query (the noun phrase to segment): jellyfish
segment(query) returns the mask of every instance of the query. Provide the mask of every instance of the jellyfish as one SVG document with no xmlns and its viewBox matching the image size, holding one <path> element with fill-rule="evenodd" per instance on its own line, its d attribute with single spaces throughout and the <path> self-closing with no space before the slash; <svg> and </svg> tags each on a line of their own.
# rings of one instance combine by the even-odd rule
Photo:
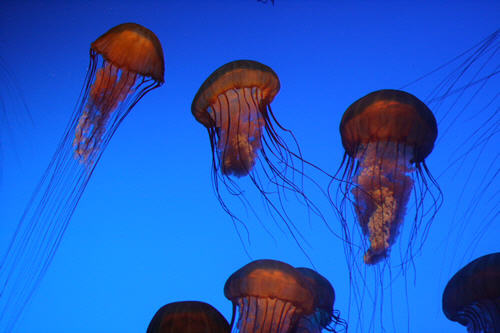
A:
<svg viewBox="0 0 500 333">
<path fill-rule="evenodd" d="M 500 332 L 500 253 L 492 253 L 476 259 L 468 264 L 460 270 L 451 278 L 446 287 L 443 294 L 442 305 L 444 313 L 449 320 L 457 322 L 466 327 L 468 332 L 475 333 L 483 332 L 487 333 Z"/>
<path fill-rule="evenodd" d="M 243 333 L 266 333 L 270 332 L 281 333 L 289 332 L 297 323 L 301 317 L 311 315 L 314 311 L 315 301 L 315 294 L 305 277 L 295 268 L 285 263 L 274 260 L 256 260 L 244 266 L 231 275 L 224 286 L 224 294 L 233 304 L 233 318 L 231 324 L 233 328 L 237 310 L 236 331 Z"/>
<path fill-rule="evenodd" d="M 7 251 L 0 260 L 0 331 L 10 331 L 45 273 L 53 258 L 64 233 L 96 165 L 111 138 L 124 118 L 143 96 L 163 83 L 164 66 L 162 46 L 154 33 L 144 27 L 134 23 L 125 23 L 112 28 L 92 43 L 90 49 L 90 63 L 79 102 L 52 159 L 29 202 L 18 225 Z"/>
<path fill-rule="evenodd" d="M 237 60 L 224 65 L 211 74 L 200 87 L 193 100 L 191 109 L 196 120 L 205 126 L 208 130 L 212 153 L 212 179 L 217 197 L 222 207 L 234 221 L 241 221 L 226 202 L 221 191 L 220 180 L 224 184 L 229 194 L 238 197 L 246 207 L 250 206 L 254 214 L 258 214 L 235 179 L 246 177 L 255 187 L 264 200 L 265 207 L 273 217 L 285 222 L 288 230 L 293 236 L 300 234 L 289 215 L 290 203 L 284 204 L 294 196 L 311 212 L 318 216 L 323 217 L 318 209 L 308 198 L 303 190 L 303 182 L 312 179 L 304 173 L 304 165 L 311 165 L 302 158 L 298 145 L 292 133 L 277 122 L 270 105 L 280 88 L 280 82 L 275 72 L 269 67 L 256 61 L 246 60 Z M 280 133 L 288 133 L 296 149 L 289 147 Z M 285 197 L 286 192 L 293 195 Z"/>
<path fill-rule="evenodd" d="M 323 329 L 327 330 L 331 332 L 335 332 L 335 326 L 339 324 L 344 328 L 348 328 L 346 322 L 340 318 L 340 314 L 338 310 L 334 310 L 335 292 L 333 287 L 327 279 L 317 272 L 311 269 L 303 267 L 296 268 L 306 279 L 315 293 L 314 299 L 316 300 L 313 313 L 307 316 L 301 317 L 297 323 L 296 327 L 292 331 L 292 333 L 321 333 Z"/>
<path fill-rule="evenodd" d="M 436 121 L 432 113 L 425 104 L 409 93 L 396 90 L 380 90 L 371 93 L 352 104 L 343 115 L 340 127 L 342 142 L 345 149 L 343 179 L 339 190 L 342 196 L 341 206 L 345 207 L 345 201 L 351 194 L 356 218 L 368 244 L 364 257 L 364 263 L 371 265 L 375 264 L 386 258 L 400 231 L 412 190 L 415 194 L 416 208 L 413 230 L 415 235 L 424 217 L 429 213 L 423 203 L 423 196 L 427 193 L 429 184 L 436 184 L 425 163 L 425 159 L 432 151 L 437 135 Z M 434 216 L 439 205 L 435 198 L 434 203 L 430 218 Z M 342 220 L 344 224 L 346 219 L 343 215 Z"/>
<path fill-rule="evenodd" d="M 167 304 L 159 309 L 153 317 L 147 329 L 147 333 L 230 333 L 230 325 L 221 313 L 211 305 L 203 302 L 195 301 L 182 301 L 180 302 L 174 302 Z"/>
</svg>

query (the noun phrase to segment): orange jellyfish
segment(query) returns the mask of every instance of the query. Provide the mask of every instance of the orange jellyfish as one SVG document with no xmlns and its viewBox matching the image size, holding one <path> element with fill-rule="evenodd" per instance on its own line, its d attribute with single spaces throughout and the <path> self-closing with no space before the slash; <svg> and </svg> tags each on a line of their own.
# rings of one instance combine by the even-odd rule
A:
<svg viewBox="0 0 500 333">
<path fill-rule="evenodd" d="M 26 304 L 29 300 L 52 260 L 72 215 L 103 152 L 119 125 L 134 106 L 145 94 L 163 84 L 164 66 L 162 46 L 154 33 L 144 27 L 134 23 L 126 23 L 114 27 L 92 43 L 90 49 L 90 63 L 78 104 L 52 159 L 25 210 L 6 253 L 0 261 L 0 331 L 6 332 L 11 330 Z"/>
<path fill-rule="evenodd" d="M 343 115 L 340 127 L 342 142 L 345 149 L 343 178 L 339 188 L 341 216 L 347 238 L 351 235 L 347 228 L 345 212 L 347 200 L 352 200 L 356 217 L 366 242 L 364 260 L 365 264 L 375 264 L 388 256 L 391 247 L 394 243 L 403 223 L 411 192 L 415 193 L 415 208 L 416 212 L 413 223 L 411 241 L 415 237 L 424 217 L 432 219 L 437 211 L 440 201 L 440 192 L 425 163 L 425 159 L 432 151 L 437 135 L 437 125 L 433 114 L 424 103 L 411 94 L 396 90 L 381 90 L 370 93 L 352 104 Z M 423 199 L 428 192 L 430 184 L 435 184 L 438 195 L 433 197 L 432 210 L 425 206 Z"/>
<path fill-rule="evenodd" d="M 183 301 L 181 302 L 172 302 L 160 308 L 153 317 L 147 329 L 147 333 L 230 333 L 230 325 L 221 313 L 212 306 L 206 303 L 197 301 Z"/>
<path fill-rule="evenodd" d="M 295 268 L 283 262 L 272 260 L 256 260 L 246 265 L 231 275 L 224 286 L 224 294 L 233 304 L 232 328 L 236 324 L 236 331 L 242 333 L 266 333 L 270 332 L 281 333 L 289 332 L 297 323 L 300 317 L 309 315 L 314 312 L 315 294 L 305 277 Z"/>
<path fill-rule="evenodd" d="M 458 322 L 462 325 L 467 327 L 467 331 L 473 333 L 489 333 L 500 332 L 500 253 L 493 253 L 476 259 L 468 264 L 460 270 L 451 278 L 446 287 L 443 294 L 442 305 L 444 313 L 449 320 Z"/>
<path fill-rule="evenodd" d="M 340 318 L 340 314 L 338 310 L 334 310 L 335 292 L 333 287 L 329 281 L 323 276 L 317 272 L 308 268 L 301 267 L 296 268 L 305 278 L 312 288 L 315 293 L 314 299 L 316 300 L 314 307 L 314 312 L 310 315 L 301 317 L 296 326 L 292 331 L 292 333 L 321 333 L 324 329 L 330 332 L 336 332 L 336 326 L 339 325 L 346 329 L 347 325 L 345 321 Z"/>
<path fill-rule="evenodd" d="M 212 177 L 217 197 L 224 210 L 235 220 L 239 220 L 224 201 L 219 182 L 224 184 L 228 193 L 241 199 L 244 205 L 252 206 L 233 177 L 239 178 L 247 176 L 262 197 L 268 211 L 279 219 L 285 221 L 288 229 L 294 235 L 298 232 L 291 220 L 285 207 L 285 193 L 290 193 L 315 214 L 321 215 L 302 190 L 302 182 L 310 177 L 304 176 L 303 169 L 305 163 L 292 133 L 277 122 L 270 105 L 280 89 L 280 80 L 271 68 L 258 62 L 249 60 L 237 60 L 224 65 L 211 74 L 200 87 L 193 100 L 191 109 L 195 118 L 207 128 L 211 144 L 213 173 Z M 280 132 L 289 134 L 296 149 L 292 150 L 281 136 Z"/>
</svg>

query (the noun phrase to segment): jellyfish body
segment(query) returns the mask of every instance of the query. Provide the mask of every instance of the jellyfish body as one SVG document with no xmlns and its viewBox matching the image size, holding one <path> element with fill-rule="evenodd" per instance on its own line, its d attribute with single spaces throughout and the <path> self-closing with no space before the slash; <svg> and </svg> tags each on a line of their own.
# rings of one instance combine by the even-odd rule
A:
<svg viewBox="0 0 500 333">
<path fill-rule="evenodd" d="M 90 63 L 82 92 L 77 106 L 53 157 L 24 212 L 9 246 L 0 263 L 0 331 L 10 331 L 48 267 L 56 251 L 72 215 L 96 165 L 109 141 L 123 119 L 133 107 L 146 93 L 162 84 L 164 71 L 163 52 L 158 38 L 149 30 L 135 23 L 125 23 L 111 29 L 91 44 L 90 53 Z"/>
<path fill-rule="evenodd" d="M 305 278 L 310 285 L 315 294 L 314 298 L 316 301 L 314 305 L 314 311 L 312 314 L 300 318 L 296 326 L 292 331 L 294 333 L 320 333 L 325 329 L 334 333 L 336 329 L 331 326 L 333 321 L 335 325 L 339 324 L 346 326 L 345 322 L 340 317 L 338 311 L 334 310 L 335 292 L 333 287 L 327 279 L 317 272 L 309 268 L 299 267 L 297 269 Z"/>
<path fill-rule="evenodd" d="M 266 333 L 270 332 L 281 333 L 289 332 L 297 323 L 300 317 L 312 314 L 314 310 L 315 295 L 304 276 L 293 267 L 283 262 L 272 260 L 258 260 L 250 263 L 233 273 L 226 283 L 224 289 L 224 294 L 233 304 L 233 326 L 236 312 L 238 312 L 236 324 L 237 332 L 246 333 Z"/>
<path fill-rule="evenodd" d="M 413 174 L 423 178 L 422 168 L 427 171 L 424 160 L 431 153 L 437 134 L 437 127 L 435 118 L 427 106 L 411 94 L 396 90 L 381 90 L 369 94 L 352 104 L 344 113 L 340 126 L 340 131 L 347 158 L 345 171 L 346 183 L 343 193 L 348 196 L 351 191 L 357 220 L 365 237 L 368 238 L 369 246 L 364 255 L 364 261 L 368 264 L 375 264 L 386 257 L 398 234 L 404 219 L 407 204 L 414 185 Z"/>
<path fill-rule="evenodd" d="M 221 313 L 212 306 L 206 303 L 197 301 L 183 301 L 181 302 L 172 302 L 160 308 L 153 317 L 147 329 L 147 333 L 230 333 L 230 325 Z"/>
<path fill-rule="evenodd" d="M 280 88 L 279 79 L 272 69 L 255 61 L 240 60 L 229 63 L 216 70 L 201 86 L 193 101 L 192 110 L 194 117 L 211 131 L 211 138 L 218 138 L 215 148 L 223 175 L 233 175 L 239 177 L 248 175 L 255 165 L 258 153 L 262 146 L 262 134 L 266 121 L 266 107 L 270 105 Z"/>
<path fill-rule="evenodd" d="M 449 320 L 458 322 L 462 325 L 467 327 L 468 332 L 475 333 L 483 332 L 487 333 L 500 332 L 500 253 L 494 253 L 477 258 L 457 272 L 449 281 L 444 291 L 442 301 L 443 312 Z"/>
</svg>

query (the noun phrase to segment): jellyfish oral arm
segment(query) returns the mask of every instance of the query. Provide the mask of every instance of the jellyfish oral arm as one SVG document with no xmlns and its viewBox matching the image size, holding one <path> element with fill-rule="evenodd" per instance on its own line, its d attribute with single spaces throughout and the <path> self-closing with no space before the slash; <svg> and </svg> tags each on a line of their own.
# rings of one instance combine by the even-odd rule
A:
<svg viewBox="0 0 500 333">
<path fill-rule="evenodd" d="M 221 164 L 222 172 L 226 175 L 233 175 L 239 177 L 247 175 L 255 165 L 257 156 L 261 148 L 261 143 L 262 129 L 265 123 L 263 118 L 259 111 L 257 100 L 259 92 L 257 88 L 232 89 L 218 96 L 217 100 L 211 107 L 213 111 L 212 116 L 220 133 L 220 140 L 217 145 L 217 150 Z"/>
<path fill-rule="evenodd" d="M 79 120 L 75 133 L 75 137 L 73 143 L 75 150 L 75 156 L 86 164 L 90 164 L 95 157 L 96 153 L 100 150 L 104 134 L 108 128 L 108 123 L 112 113 L 117 107 L 121 103 L 134 91 L 133 87 L 136 80 L 136 74 L 123 71 L 108 63 L 105 63 L 103 68 L 99 69 L 96 74 L 96 78 L 90 90 L 89 99 Z"/>
<path fill-rule="evenodd" d="M 374 264 L 386 257 L 396 237 L 403 222 L 407 204 L 413 187 L 413 179 L 408 174 L 414 170 L 410 163 L 411 158 L 410 149 L 404 145 L 391 142 L 380 142 L 376 143 L 369 143 L 361 147 L 357 156 L 359 163 L 359 168 L 354 180 L 357 185 L 352 191 L 355 201 L 355 211 L 363 232 L 369 239 L 370 245 L 364 257 L 365 264 Z"/>
</svg>

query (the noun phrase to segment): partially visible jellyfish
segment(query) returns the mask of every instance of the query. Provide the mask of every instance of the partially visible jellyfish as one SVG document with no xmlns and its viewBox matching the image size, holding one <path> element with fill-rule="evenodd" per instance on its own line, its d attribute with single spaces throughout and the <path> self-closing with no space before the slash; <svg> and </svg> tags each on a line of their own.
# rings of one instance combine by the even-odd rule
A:
<svg viewBox="0 0 500 333">
<path fill-rule="evenodd" d="M 356 218 L 359 224 L 366 243 L 364 258 L 366 264 L 373 265 L 386 258 L 399 233 L 404 220 L 408 202 L 413 191 L 415 198 L 415 214 L 411 225 L 412 231 L 411 242 L 421 227 L 424 219 L 431 221 L 438 209 L 441 199 L 440 192 L 425 163 L 425 159 L 432 151 L 437 135 L 436 121 L 432 113 L 425 104 L 409 93 L 396 90 L 381 90 L 370 93 L 352 104 L 344 113 L 340 126 L 340 131 L 345 152 L 343 163 L 343 180 L 339 186 L 341 217 L 347 238 L 351 236 L 346 221 L 346 200 L 352 200 Z M 430 209 L 424 205 L 424 196 L 429 193 L 434 194 L 429 188 L 431 184 L 435 185 L 439 192 L 433 199 Z M 428 229 L 426 225 L 424 232 Z"/>
<path fill-rule="evenodd" d="M 262 196 L 266 208 L 274 218 L 285 221 L 287 229 L 294 237 L 300 233 L 293 223 L 289 215 L 290 202 L 284 203 L 294 197 L 311 212 L 322 217 L 320 212 L 303 191 L 303 181 L 312 179 L 303 173 L 304 165 L 312 165 L 303 159 L 293 134 L 278 123 L 271 110 L 271 103 L 280 89 L 280 80 L 271 68 L 258 62 L 249 60 L 237 60 L 224 65 L 211 74 L 200 87 L 193 100 L 191 110 L 196 119 L 207 128 L 212 151 L 213 182 L 217 197 L 224 210 L 235 220 L 241 221 L 227 204 L 221 192 L 220 181 L 224 184 L 228 193 L 240 199 L 245 207 L 249 206 L 256 216 L 256 211 L 234 178 L 248 176 L 248 180 L 257 188 L 257 192 Z M 291 149 L 279 132 L 288 133 L 296 149 Z M 286 192 L 291 195 L 285 197 Z"/>
<path fill-rule="evenodd" d="M 267 3 L 269 1 L 267 0 L 256 0 L 259 2 L 263 3 Z M 270 1 L 274 7 L 274 0 L 270 0 Z"/>
<path fill-rule="evenodd" d="M 451 278 L 446 287 L 443 294 L 442 304 L 444 313 L 449 320 L 457 322 L 466 327 L 468 332 L 475 333 L 489 333 L 500 332 L 500 253 L 493 253 L 476 259 L 468 264 L 460 270 Z"/>
<path fill-rule="evenodd" d="M 158 310 L 152 319 L 147 329 L 147 333 L 230 333 L 230 325 L 221 313 L 211 305 L 203 302 L 195 301 L 182 301 L 180 302 L 173 302 L 165 305 Z"/>
<path fill-rule="evenodd" d="M 308 268 L 301 267 L 296 268 L 305 278 L 311 286 L 315 294 L 314 298 L 316 301 L 314 307 L 314 312 L 310 315 L 301 317 L 292 332 L 293 333 L 321 333 L 323 329 L 332 332 L 336 332 L 337 325 L 340 325 L 342 329 L 347 329 L 347 324 L 344 320 L 340 318 L 340 314 L 338 310 L 334 310 L 335 292 L 333 287 L 327 279 L 317 272 Z"/>
<path fill-rule="evenodd" d="M 65 231 L 95 167 L 108 143 L 120 124 L 136 103 L 149 91 L 158 87 L 163 83 L 164 67 L 163 52 L 160 42 L 153 32 L 135 23 L 125 23 L 111 29 L 91 44 L 90 53 L 90 64 L 79 101 L 71 119 L 53 157 L 24 212 L 9 246 L 0 263 L 0 331 L 11 331 L 14 325 L 39 283 L 51 262 Z"/>
<path fill-rule="evenodd" d="M 233 304 L 233 317 L 231 322 L 232 328 L 236 328 L 236 332 L 245 333 L 266 333 L 270 332 L 281 333 L 289 332 L 298 322 L 301 317 L 311 315 L 315 309 L 315 294 L 305 277 L 297 269 L 283 262 L 272 260 L 256 260 L 244 266 L 231 275 L 224 286 L 224 294 Z"/>
</svg>

